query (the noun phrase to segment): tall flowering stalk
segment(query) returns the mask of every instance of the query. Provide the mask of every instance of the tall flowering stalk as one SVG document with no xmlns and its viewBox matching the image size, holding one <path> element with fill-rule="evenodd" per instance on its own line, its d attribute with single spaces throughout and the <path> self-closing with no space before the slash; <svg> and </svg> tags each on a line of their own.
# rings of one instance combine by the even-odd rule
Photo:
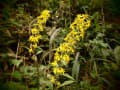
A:
<svg viewBox="0 0 120 90">
<path fill-rule="evenodd" d="M 52 83 L 57 83 L 55 82 L 61 83 L 57 81 L 57 78 L 59 78 L 59 75 L 64 74 L 65 71 L 63 67 L 64 66 L 68 64 L 70 60 L 70 55 L 74 53 L 75 49 L 75 45 L 76 45 L 79 40 L 80 42 L 80 38 L 84 39 L 82 38 L 84 38 L 84 34 L 85 30 L 87 30 L 89 28 L 90 24 L 90 20 L 88 19 L 88 15 L 86 14 L 78 14 L 74 21 L 70 26 L 71 32 L 68 33 L 68 34 L 64 39 L 65 42 L 61 44 L 60 45 L 57 49 L 54 55 L 54 61 L 51 63 L 53 67 L 53 71 L 54 75 L 51 80 Z"/>
<path fill-rule="evenodd" d="M 39 39 L 43 38 L 41 37 L 43 36 L 39 33 L 43 32 L 45 25 L 47 21 L 50 16 L 49 11 L 47 10 L 43 10 L 45 11 L 42 11 L 41 15 L 37 17 L 37 20 L 35 24 L 33 24 L 33 28 L 31 30 L 31 34 L 29 38 L 30 45 L 29 52 L 30 53 L 34 53 L 34 51 L 37 47 L 39 43 Z"/>
</svg>

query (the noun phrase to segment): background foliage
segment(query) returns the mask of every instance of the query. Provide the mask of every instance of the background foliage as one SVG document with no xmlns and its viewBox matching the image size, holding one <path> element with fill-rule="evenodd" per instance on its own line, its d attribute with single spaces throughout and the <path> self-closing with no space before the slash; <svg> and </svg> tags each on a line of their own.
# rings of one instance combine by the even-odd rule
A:
<svg viewBox="0 0 120 90">
<path fill-rule="evenodd" d="M 120 80 L 120 54 L 119 56 L 120 50 L 120 26 L 119 17 L 120 13 L 119 8 L 120 0 L 0 0 L 0 59 L 0 90 L 55 90 L 59 89 L 64 90 L 105 90 L 103 89 L 112 90 L 119 90 Z M 74 20 L 77 14 L 84 13 L 89 15 L 91 20 L 91 24 L 89 29 L 85 33 L 84 39 L 80 41 L 77 45 L 75 54 L 71 55 L 71 61 L 68 66 L 65 67 L 67 73 L 60 76 L 61 86 L 57 87 L 51 83 L 49 79 L 47 79 L 51 77 L 51 67 L 48 63 L 53 61 L 53 57 L 55 50 L 59 45 L 60 43 L 64 42 L 64 38 L 70 31 L 69 26 Z M 45 31 L 43 33 L 43 38 L 40 42 L 36 55 L 32 56 L 28 53 L 29 44 L 28 40 L 29 36 L 29 31 L 30 25 L 36 17 L 40 15 L 40 13 L 45 9 L 49 9 L 51 16 L 46 25 Z"/>
</svg>

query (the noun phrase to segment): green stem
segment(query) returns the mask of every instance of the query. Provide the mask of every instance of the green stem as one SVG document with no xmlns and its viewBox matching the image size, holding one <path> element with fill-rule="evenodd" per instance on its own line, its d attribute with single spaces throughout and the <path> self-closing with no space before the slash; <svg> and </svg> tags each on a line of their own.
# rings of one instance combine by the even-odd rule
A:
<svg viewBox="0 0 120 90">
<path fill-rule="evenodd" d="M 37 71 L 37 84 L 38 88 L 37 86 L 38 90 L 40 90 L 39 86 L 40 87 L 39 77 L 40 75 L 39 69 L 39 65 L 38 60 L 35 60 L 35 64 L 37 69 L 36 73 Z"/>
</svg>

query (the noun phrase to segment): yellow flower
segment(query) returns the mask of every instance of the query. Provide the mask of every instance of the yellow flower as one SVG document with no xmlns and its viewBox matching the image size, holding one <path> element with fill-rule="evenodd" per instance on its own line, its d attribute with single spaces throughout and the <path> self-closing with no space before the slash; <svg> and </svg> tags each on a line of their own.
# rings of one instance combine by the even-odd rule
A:
<svg viewBox="0 0 120 90">
<path fill-rule="evenodd" d="M 32 45 L 34 47 L 32 48 L 37 48 L 37 43 L 36 43 Z"/>
<path fill-rule="evenodd" d="M 57 74 L 58 68 L 54 67 L 53 70 L 54 74 Z"/>
<path fill-rule="evenodd" d="M 48 10 L 43 10 L 45 11 L 42 11 L 41 15 L 37 17 L 37 23 L 41 24 L 46 23 L 47 19 L 51 16 L 50 15 Z"/>
<path fill-rule="evenodd" d="M 85 22 L 85 29 L 88 29 L 90 26 L 90 20 L 87 20 L 86 24 Z"/>
<path fill-rule="evenodd" d="M 54 56 L 54 60 L 57 61 L 61 60 L 60 59 L 60 56 L 58 52 L 56 52 Z"/>
<path fill-rule="evenodd" d="M 70 53 L 74 53 L 74 48 L 73 47 L 69 47 L 70 51 Z"/>
<path fill-rule="evenodd" d="M 55 61 L 51 63 L 54 67 L 55 66 L 57 65 L 57 61 Z"/>
<path fill-rule="evenodd" d="M 35 42 L 38 43 L 38 38 L 32 35 L 29 37 L 29 41 L 31 42 Z"/>
<path fill-rule="evenodd" d="M 71 53 L 72 52 L 73 54 L 74 51 L 71 45 L 69 45 L 71 44 L 66 42 L 61 44 L 60 45 L 57 51 L 62 52 L 67 52 Z"/>
<path fill-rule="evenodd" d="M 31 30 L 32 34 L 38 34 L 40 32 L 35 28 L 34 28 Z"/>
<path fill-rule="evenodd" d="M 52 75 L 52 77 L 50 81 L 50 82 L 55 83 L 55 79 Z"/>
<path fill-rule="evenodd" d="M 60 74 L 64 74 L 65 70 L 62 68 L 58 68 L 57 72 Z"/>
<path fill-rule="evenodd" d="M 73 22 L 70 26 L 71 29 L 74 30 L 75 30 L 75 25 L 74 27 L 75 23 Z"/>
<path fill-rule="evenodd" d="M 55 67 L 53 69 L 54 74 L 64 74 L 65 70 L 63 68 L 59 68 Z"/>
<path fill-rule="evenodd" d="M 63 54 L 63 60 L 65 60 L 66 64 L 68 64 L 70 60 L 70 59 L 69 55 L 65 54 L 64 56 Z"/>
<path fill-rule="evenodd" d="M 37 22 L 38 26 L 39 24 L 43 24 L 44 23 L 43 20 L 44 17 L 40 15 L 40 16 L 37 17 Z"/>
<path fill-rule="evenodd" d="M 71 43 L 71 46 L 74 46 L 76 42 L 75 40 L 71 39 L 69 39 L 68 42 Z"/>
<path fill-rule="evenodd" d="M 70 52 L 70 47 L 69 43 L 62 43 L 64 44 L 60 44 L 59 49 L 60 52 Z"/>
<path fill-rule="evenodd" d="M 29 38 L 29 42 L 30 40 L 32 43 L 34 36 L 31 35 Z"/>
<path fill-rule="evenodd" d="M 60 86 L 62 84 L 59 82 L 57 82 L 57 86 Z"/>
<path fill-rule="evenodd" d="M 84 30 L 82 28 L 81 31 L 80 35 L 82 38 L 83 40 L 84 36 Z"/>
<path fill-rule="evenodd" d="M 37 17 L 37 22 L 38 24 L 42 24 L 46 23 L 47 19 L 47 17 L 43 15 L 41 15 Z"/>
<path fill-rule="evenodd" d="M 42 36 L 43 35 L 37 35 L 37 39 L 40 39 Z"/>
<path fill-rule="evenodd" d="M 49 11 L 47 10 L 43 10 L 45 11 L 42 11 L 41 15 L 43 15 L 47 17 L 50 17 Z"/>
<path fill-rule="evenodd" d="M 41 24 L 39 24 L 40 31 L 43 31 L 43 25 Z"/>
<path fill-rule="evenodd" d="M 29 53 L 32 53 L 33 51 L 33 49 L 31 47 L 29 50 Z"/>
<path fill-rule="evenodd" d="M 33 24 L 33 26 L 38 26 L 37 22 L 36 24 Z"/>
<path fill-rule="evenodd" d="M 73 36 L 74 36 L 78 33 L 74 30 L 73 30 L 69 33 Z"/>
<path fill-rule="evenodd" d="M 80 41 L 78 40 L 80 40 L 80 36 L 78 35 L 76 35 L 76 40 Z"/>
</svg>

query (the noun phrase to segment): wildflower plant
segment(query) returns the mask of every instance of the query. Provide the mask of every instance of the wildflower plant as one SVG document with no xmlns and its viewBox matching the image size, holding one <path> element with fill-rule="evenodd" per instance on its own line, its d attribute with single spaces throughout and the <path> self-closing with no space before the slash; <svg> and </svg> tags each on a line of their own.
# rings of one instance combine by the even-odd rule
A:
<svg viewBox="0 0 120 90">
<path fill-rule="evenodd" d="M 27 0 L 23 2 L 16 0 L 1 0 L 1 5 L 3 5 L 1 10 L 0 21 L 0 34 L 1 32 L 0 39 L 1 43 L 0 44 L 0 90 L 35 90 L 88 90 L 103 90 L 107 88 L 107 90 L 116 90 L 119 88 L 120 74 L 120 30 L 119 16 L 119 10 L 115 10 L 114 8 L 118 8 L 120 0 L 31 0 L 31 3 Z M 83 12 L 91 14 L 92 25 L 87 14 L 80 14 L 76 15 L 79 12 Z M 49 10 L 42 10 L 45 8 L 49 8 L 52 13 L 50 16 Z M 73 22 L 72 21 L 75 14 L 76 16 Z M 90 29 L 88 32 L 87 30 L 90 25 Z M 107 17 L 111 15 L 111 18 Z M 40 16 L 38 14 L 41 12 Z"/>
<path fill-rule="evenodd" d="M 90 21 L 88 15 L 86 14 L 78 14 L 74 21 L 70 26 L 71 31 L 70 31 L 66 37 L 64 39 L 64 43 L 61 43 L 59 47 L 57 48 L 55 53 L 54 56 L 54 61 L 51 63 L 53 67 L 54 79 L 54 83 L 59 81 L 56 80 L 60 77 L 58 76 L 61 75 L 65 73 L 65 71 L 63 67 L 67 65 L 68 63 L 69 65 L 70 59 L 70 55 L 75 53 L 75 47 L 78 41 L 80 41 L 81 37 L 83 40 L 85 31 L 86 30 L 88 29 L 90 25 Z M 53 78 L 51 80 L 53 83 Z"/>
<path fill-rule="evenodd" d="M 39 40 L 42 38 L 41 31 L 42 33 L 45 27 L 45 25 L 47 21 L 50 16 L 49 11 L 47 10 L 43 10 L 45 11 L 42 11 L 41 15 L 37 17 L 36 23 L 34 23 L 32 29 L 30 30 L 31 36 L 30 34 L 29 40 L 30 44 L 29 53 L 34 53 L 36 48 L 37 48 L 37 47 L 39 43 Z"/>
<path fill-rule="evenodd" d="M 50 80 L 51 83 L 55 84 L 55 86 L 59 87 L 61 83 L 58 80 L 60 75 L 62 75 L 66 72 L 64 68 L 64 66 L 68 65 L 70 61 L 70 55 L 75 53 L 75 47 L 78 41 L 79 41 L 84 38 L 84 34 L 85 30 L 89 28 L 90 24 L 90 20 L 88 19 L 88 15 L 86 14 L 78 14 L 74 21 L 70 26 L 71 31 L 68 34 L 64 39 L 64 43 L 61 43 L 54 54 L 54 59 L 52 63 L 51 61 L 53 75 L 51 75 Z M 48 10 L 44 10 L 41 14 L 41 15 L 37 17 L 36 21 L 33 25 L 33 26 L 30 31 L 30 35 L 31 34 L 29 38 L 30 45 L 29 52 L 30 53 L 34 55 L 35 53 L 36 48 L 38 47 L 39 41 L 42 37 L 41 33 L 44 31 L 45 25 L 47 21 L 50 16 L 49 12 Z"/>
</svg>

